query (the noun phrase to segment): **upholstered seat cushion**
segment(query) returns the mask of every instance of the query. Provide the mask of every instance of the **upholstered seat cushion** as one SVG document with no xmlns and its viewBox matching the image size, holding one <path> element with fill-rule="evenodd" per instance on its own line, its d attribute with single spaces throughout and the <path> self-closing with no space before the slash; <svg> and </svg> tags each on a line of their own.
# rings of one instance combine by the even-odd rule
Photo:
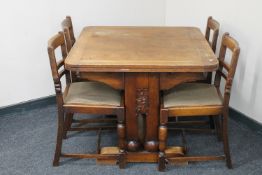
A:
<svg viewBox="0 0 262 175">
<path fill-rule="evenodd" d="M 165 109 L 166 108 L 172 107 L 193 106 L 216 105 L 222 105 L 222 99 L 220 98 L 216 89 L 213 85 L 201 83 L 183 83 L 165 93 L 163 99 Z"/>
<path fill-rule="evenodd" d="M 64 102 L 66 105 L 69 104 L 77 104 L 96 105 L 103 105 L 116 106 L 120 106 L 121 98 L 120 91 L 116 90 L 105 84 L 97 82 L 78 82 L 70 84 L 69 89 L 67 94 L 64 98 Z"/>
</svg>

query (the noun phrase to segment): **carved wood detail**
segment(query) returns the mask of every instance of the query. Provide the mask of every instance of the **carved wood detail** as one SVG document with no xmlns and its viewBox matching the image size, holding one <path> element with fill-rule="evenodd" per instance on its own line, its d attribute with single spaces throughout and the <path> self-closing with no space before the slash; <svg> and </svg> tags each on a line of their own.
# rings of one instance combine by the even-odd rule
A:
<svg viewBox="0 0 262 175">
<path fill-rule="evenodd" d="M 136 115 L 139 116 L 139 114 L 145 114 L 147 115 L 149 107 L 149 93 L 147 88 L 140 88 L 136 90 Z"/>
</svg>

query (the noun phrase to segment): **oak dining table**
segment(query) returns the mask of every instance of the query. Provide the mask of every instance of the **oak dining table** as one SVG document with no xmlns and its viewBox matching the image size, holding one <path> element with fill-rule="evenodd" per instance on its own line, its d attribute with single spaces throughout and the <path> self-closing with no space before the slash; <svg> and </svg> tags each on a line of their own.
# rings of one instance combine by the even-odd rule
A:
<svg viewBox="0 0 262 175">
<path fill-rule="evenodd" d="M 78 78 L 94 81 L 102 82 L 116 89 L 123 90 L 125 102 L 125 135 L 124 142 L 127 162 L 157 162 L 159 146 L 158 139 L 159 115 L 161 92 L 172 88 L 181 83 L 205 79 L 204 73 L 215 71 L 218 67 L 218 61 L 211 48 L 199 28 L 193 27 L 160 27 L 116 26 L 93 26 L 83 28 L 81 33 L 66 59 L 65 64 L 66 69 L 72 71 L 77 72 Z"/>
</svg>

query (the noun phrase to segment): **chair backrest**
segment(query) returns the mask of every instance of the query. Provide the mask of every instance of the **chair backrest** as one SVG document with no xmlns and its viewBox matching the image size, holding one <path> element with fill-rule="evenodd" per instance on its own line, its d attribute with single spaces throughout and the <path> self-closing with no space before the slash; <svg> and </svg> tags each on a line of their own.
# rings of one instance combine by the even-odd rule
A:
<svg viewBox="0 0 262 175">
<path fill-rule="evenodd" d="M 66 47 L 65 42 L 64 36 L 63 32 L 59 32 L 59 33 L 52 37 L 48 42 L 48 52 L 50 64 L 52 72 L 53 79 L 55 87 L 56 94 L 60 93 L 61 95 L 62 91 L 61 78 L 62 78 L 64 74 L 66 78 L 66 84 L 68 84 L 71 82 L 70 79 L 70 72 L 65 69 L 64 64 L 65 59 L 67 55 Z M 58 61 L 56 60 L 58 60 L 56 56 L 55 51 L 55 50 L 60 47 L 61 47 L 62 58 Z"/>
<path fill-rule="evenodd" d="M 206 31 L 205 36 L 206 39 L 209 43 L 214 53 L 216 52 L 217 38 L 218 40 L 219 30 L 220 24 L 210 16 L 207 21 Z M 213 34 L 211 42 L 209 41 L 210 37 L 210 32 L 212 29 L 213 33 Z"/>
<path fill-rule="evenodd" d="M 218 88 L 219 88 L 221 81 L 221 77 L 222 77 L 226 80 L 224 92 L 224 104 L 225 102 L 227 106 L 229 102 L 229 101 L 232 84 L 236 69 L 240 52 L 240 49 L 237 41 L 228 34 L 230 33 L 225 33 L 222 38 L 220 51 L 218 61 L 219 59 L 219 67 L 216 73 L 214 85 Z M 231 59 L 229 64 L 225 62 L 225 58 L 227 50 L 230 50 L 232 53 Z"/>
<path fill-rule="evenodd" d="M 68 53 L 70 51 L 75 42 L 75 38 L 74 34 L 72 21 L 70 16 L 66 16 L 66 18 L 62 21 L 61 25 L 65 36 L 67 49 Z"/>
</svg>

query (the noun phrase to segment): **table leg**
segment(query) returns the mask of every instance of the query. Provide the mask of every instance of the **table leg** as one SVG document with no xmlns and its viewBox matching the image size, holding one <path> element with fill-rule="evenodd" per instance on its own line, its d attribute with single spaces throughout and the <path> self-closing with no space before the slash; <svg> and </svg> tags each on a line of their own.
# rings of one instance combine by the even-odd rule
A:
<svg viewBox="0 0 262 175">
<path fill-rule="evenodd" d="M 125 93 L 126 121 L 127 147 L 128 151 L 137 151 L 143 149 L 143 148 L 148 151 L 158 151 L 158 134 L 159 112 L 159 74 L 155 73 L 125 73 Z"/>
<path fill-rule="evenodd" d="M 149 73 L 148 80 L 148 93 L 149 97 L 148 101 L 149 105 L 148 114 L 146 118 L 146 129 L 145 144 L 144 146 L 146 151 L 158 151 L 159 146 L 158 137 L 159 116 L 159 104 L 160 102 L 159 97 L 160 93 L 159 86 L 159 74 L 155 73 Z"/>
</svg>

